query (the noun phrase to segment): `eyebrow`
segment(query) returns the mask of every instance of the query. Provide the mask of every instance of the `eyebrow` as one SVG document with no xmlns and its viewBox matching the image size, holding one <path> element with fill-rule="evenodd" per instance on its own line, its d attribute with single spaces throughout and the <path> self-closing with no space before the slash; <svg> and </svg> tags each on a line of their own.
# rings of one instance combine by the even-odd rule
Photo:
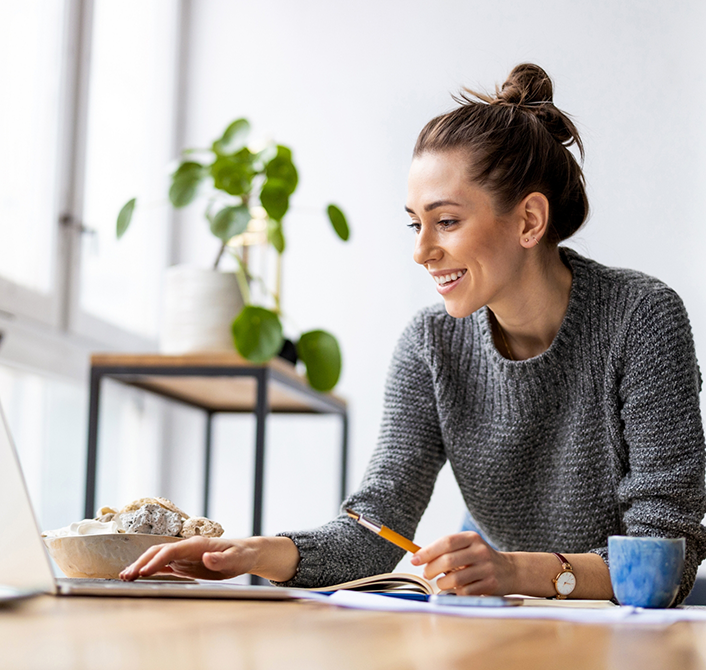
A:
<svg viewBox="0 0 706 670">
<path fill-rule="evenodd" d="M 440 201 L 435 201 L 424 206 L 424 210 L 427 212 L 440 207 L 449 205 L 456 206 L 461 206 L 457 202 L 450 200 L 438 200 Z M 407 206 L 405 206 L 405 211 L 411 214 L 415 214 L 413 210 Z"/>
</svg>

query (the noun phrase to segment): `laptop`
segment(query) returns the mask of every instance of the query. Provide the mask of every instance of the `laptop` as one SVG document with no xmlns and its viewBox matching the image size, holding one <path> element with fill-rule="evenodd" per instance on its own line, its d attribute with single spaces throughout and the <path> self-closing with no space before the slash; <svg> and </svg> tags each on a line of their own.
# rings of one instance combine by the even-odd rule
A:
<svg viewBox="0 0 706 670">
<path fill-rule="evenodd" d="M 161 597 L 223 599 L 276 600 L 322 599 L 322 595 L 300 589 L 293 589 L 271 586 L 246 585 L 198 580 L 185 582 L 152 580 L 125 582 L 119 580 L 67 579 L 55 578 L 47 550 L 41 537 L 15 449 L 4 414 L 0 405 L 0 604 L 10 603 L 39 594 L 67 596 Z"/>
</svg>

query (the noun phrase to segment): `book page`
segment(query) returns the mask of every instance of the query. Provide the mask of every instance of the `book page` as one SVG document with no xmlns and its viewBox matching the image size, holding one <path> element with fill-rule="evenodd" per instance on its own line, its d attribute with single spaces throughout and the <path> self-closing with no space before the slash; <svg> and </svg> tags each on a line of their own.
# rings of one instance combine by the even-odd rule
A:
<svg viewBox="0 0 706 670">
<path fill-rule="evenodd" d="M 376 593 L 395 591 L 396 592 L 419 593 L 429 595 L 439 592 L 436 586 L 419 576 L 406 573 L 385 573 L 329 586 L 316 588 L 308 590 L 322 592 L 346 590 L 351 590 Z"/>
</svg>

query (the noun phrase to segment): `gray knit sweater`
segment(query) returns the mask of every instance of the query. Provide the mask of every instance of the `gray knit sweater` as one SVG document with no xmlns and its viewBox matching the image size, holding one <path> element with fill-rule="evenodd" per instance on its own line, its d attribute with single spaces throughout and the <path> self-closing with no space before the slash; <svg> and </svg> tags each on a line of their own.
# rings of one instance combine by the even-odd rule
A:
<svg viewBox="0 0 706 670">
<path fill-rule="evenodd" d="M 468 509 L 483 532 L 503 551 L 596 552 L 607 562 L 607 536 L 614 534 L 686 538 L 686 562 L 679 602 L 690 592 L 698 565 L 706 555 L 706 529 L 700 524 L 706 511 L 704 438 L 699 405 L 700 377 L 688 318 L 680 298 L 664 284 L 641 273 L 605 267 L 564 248 L 562 253 L 574 276 L 565 321 L 549 349 L 535 358 L 516 362 L 505 359 L 495 348 L 486 307 L 461 320 L 447 315 L 442 305 L 422 310 L 403 333 L 393 357 L 387 384 L 380 437 L 360 489 L 343 503 L 412 538 L 432 493 L 437 474 L 448 458 Z M 343 516 L 311 531 L 287 533 L 302 555 L 296 575 L 287 585 L 321 586 L 393 570 L 404 552 Z"/>
</svg>

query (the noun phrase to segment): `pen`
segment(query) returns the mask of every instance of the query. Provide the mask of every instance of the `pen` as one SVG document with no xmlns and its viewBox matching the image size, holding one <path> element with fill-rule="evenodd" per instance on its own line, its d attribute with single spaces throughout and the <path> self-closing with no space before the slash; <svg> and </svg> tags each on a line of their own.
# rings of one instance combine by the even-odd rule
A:
<svg viewBox="0 0 706 670">
<path fill-rule="evenodd" d="M 415 553 L 420 550 L 420 547 L 408 539 L 398 533 L 383 525 L 372 521 L 366 518 L 360 514 L 350 509 L 346 509 L 346 513 L 358 523 L 392 543 L 401 548 L 412 553 Z"/>
</svg>

